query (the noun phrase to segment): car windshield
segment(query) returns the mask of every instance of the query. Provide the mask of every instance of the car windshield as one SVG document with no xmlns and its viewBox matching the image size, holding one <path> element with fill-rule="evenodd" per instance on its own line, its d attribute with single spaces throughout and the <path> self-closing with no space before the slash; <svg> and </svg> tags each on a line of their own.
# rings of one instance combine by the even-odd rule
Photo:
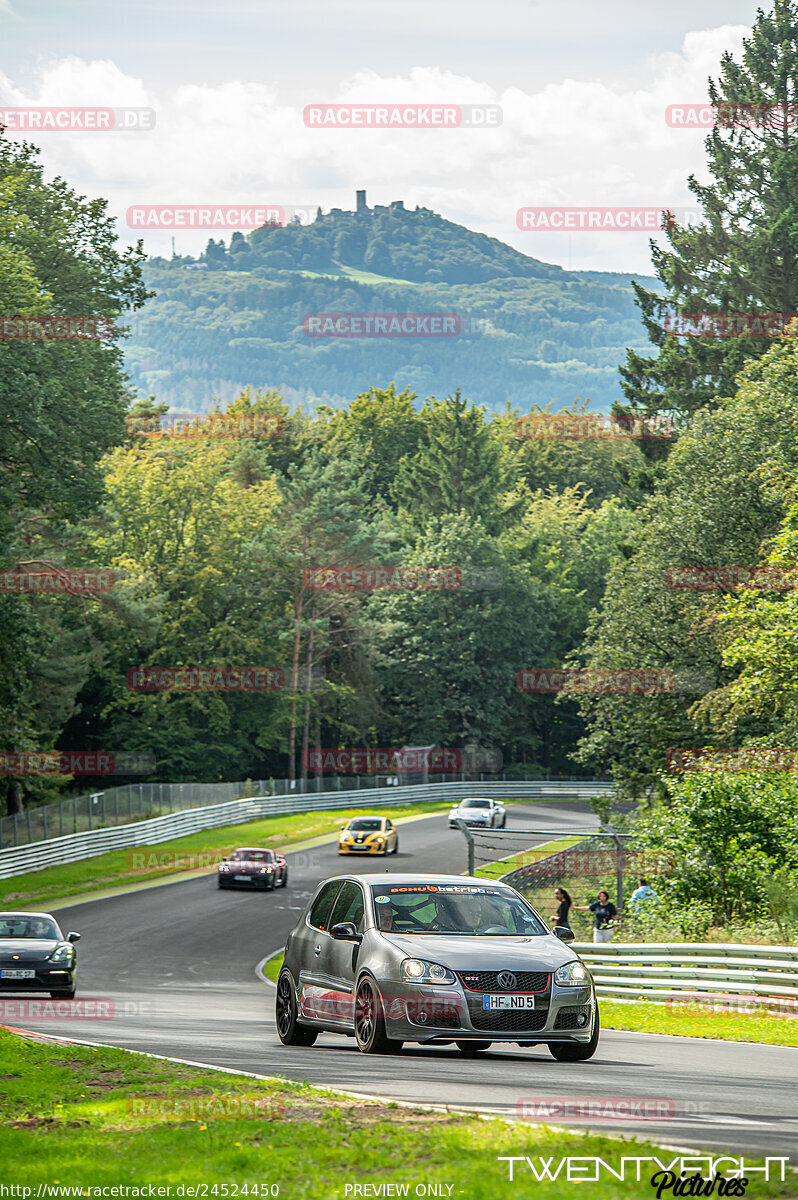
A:
<svg viewBox="0 0 798 1200">
<path fill-rule="evenodd" d="M 487 808 L 491 807 L 491 801 L 487 800 L 467 800 L 462 802 L 460 806 L 462 808 Z"/>
<path fill-rule="evenodd" d="M 23 916 L 0 916 L 0 938 L 60 939 L 61 934 L 52 919 Z"/>
<path fill-rule="evenodd" d="M 235 860 L 241 861 L 262 862 L 266 862 L 271 861 L 272 852 L 265 850 L 254 850 L 242 849 L 237 851 L 231 856 Z"/>
<path fill-rule="evenodd" d="M 497 888 L 462 885 L 394 885 L 372 885 L 372 893 L 378 928 L 383 932 L 417 934 L 512 936 L 549 934 L 550 930 L 537 914 L 519 897 Z"/>
<path fill-rule="evenodd" d="M 382 828 L 382 818 L 361 818 L 350 821 L 348 828 L 353 831 L 374 831 Z"/>
</svg>

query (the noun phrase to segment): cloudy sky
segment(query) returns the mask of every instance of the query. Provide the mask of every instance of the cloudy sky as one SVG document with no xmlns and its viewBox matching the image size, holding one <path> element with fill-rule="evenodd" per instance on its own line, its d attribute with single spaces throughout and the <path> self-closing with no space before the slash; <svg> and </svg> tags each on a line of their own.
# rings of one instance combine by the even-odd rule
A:
<svg viewBox="0 0 798 1200">
<path fill-rule="evenodd" d="M 128 207 L 139 204 L 250 204 L 353 207 L 355 188 L 366 188 L 370 204 L 402 199 L 501 239 L 538 258 L 572 268 L 647 271 L 649 258 L 646 233 L 521 232 L 515 215 L 522 206 L 678 206 L 690 203 L 687 174 L 703 175 L 703 133 L 668 127 L 666 106 L 707 100 L 706 82 L 726 49 L 736 56 L 755 16 L 757 0 L 647 0 L 642 11 L 639 0 L 494 0 L 488 4 L 465 0 L 290 0 L 124 0 L 0 0 L 0 106 L 135 106 L 155 109 L 155 129 L 147 132 L 47 132 L 36 136 L 49 175 L 61 174 L 83 194 L 107 196 L 124 240 L 136 240 L 125 219 Z M 502 125 L 478 129 L 313 129 L 303 123 L 304 106 L 318 103 L 441 103 L 501 105 Z M 195 254 L 209 235 L 179 231 L 176 251 Z M 150 230 L 143 240 L 150 253 L 169 253 L 170 233 Z"/>
</svg>

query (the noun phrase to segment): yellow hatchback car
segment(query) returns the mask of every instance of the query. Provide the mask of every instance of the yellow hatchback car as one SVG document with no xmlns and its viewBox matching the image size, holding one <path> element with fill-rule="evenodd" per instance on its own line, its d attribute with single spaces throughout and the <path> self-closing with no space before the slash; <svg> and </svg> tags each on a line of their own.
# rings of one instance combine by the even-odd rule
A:
<svg viewBox="0 0 798 1200">
<path fill-rule="evenodd" d="M 342 829 L 339 835 L 338 854 L 364 854 L 378 855 L 395 854 L 398 850 L 398 836 L 395 828 L 389 819 L 378 816 L 362 816 L 351 819 Z"/>
</svg>

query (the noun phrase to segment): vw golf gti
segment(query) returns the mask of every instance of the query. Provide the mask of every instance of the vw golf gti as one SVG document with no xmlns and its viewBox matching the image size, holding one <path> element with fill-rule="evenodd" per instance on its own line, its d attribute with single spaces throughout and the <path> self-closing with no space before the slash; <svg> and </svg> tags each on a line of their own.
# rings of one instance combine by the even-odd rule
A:
<svg viewBox="0 0 798 1200">
<path fill-rule="evenodd" d="M 467 1056 L 486 1049 L 494 1042 L 547 1045 L 555 1059 L 571 1063 L 593 1057 L 599 1042 L 599 1014 L 592 977 L 578 956 L 564 943 L 574 938 L 569 928 L 557 927 L 554 933 L 516 890 L 497 881 L 453 875 L 382 874 L 333 877 L 320 885 L 288 939 L 276 994 L 276 1021 L 283 1044 L 311 1046 L 323 1030 L 353 1036 L 363 1053 L 389 1053 L 400 1049 L 404 1041 L 437 1045 L 454 1043 Z"/>
</svg>

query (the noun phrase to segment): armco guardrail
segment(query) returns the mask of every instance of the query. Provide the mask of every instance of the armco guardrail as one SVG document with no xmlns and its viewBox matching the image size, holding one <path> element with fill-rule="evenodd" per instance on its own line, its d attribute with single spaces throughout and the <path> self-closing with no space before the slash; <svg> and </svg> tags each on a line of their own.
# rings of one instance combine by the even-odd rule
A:
<svg viewBox="0 0 798 1200">
<path fill-rule="evenodd" d="M 755 1006 L 768 1006 L 798 1013 L 798 946 L 763 946 L 711 943 L 572 943 L 573 947 L 591 970 L 599 996 L 634 999 L 639 997 L 668 1001 L 709 999 L 728 1002 L 732 998 L 743 998 Z"/>
<path fill-rule="evenodd" d="M 132 783 L 65 799 L 53 804 L 29 808 L 22 812 L 0 818 L 0 850 L 50 840 L 70 834 L 146 820 L 180 811 L 192 810 L 234 800 L 267 796 L 291 796 L 368 790 L 396 786 L 420 785 L 430 782 L 426 778 L 404 779 L 394 773 L 346 778 L 339 775 L 320 775 L 308 779 L 292 780 L 276 778 L 215 783 L 189 782 L 177 783 L 155 782 Z M 435 778 L 435 783 L 469 782 L 476 787 L 477 781 L 472 774 L 445 773 Z M 596 782 L 599 791 L 606 786 L 605 781 L 581 780 L 580 784 L 588 789 Z M 534 782 L 562 782 L 571 787 L 576 781 L 549 780 L 547 776 Z"/>
<path fill-rule="evenodd" d="M 110 828 L 77 833 L 0 851 L 0 880 L 49 866 L 75 862 L 114 850 L 155 844 L 205 829 L 228 824 L 238 824 L 278 814 L 404 804 L 463 798 L 470 795 L 529 798 L 568 797 L 586 798 L 613 790 L 612 783 L 595 781 L 458 782 L 379 788 L 316 794 L 302 793 L 286 796 L 265 796 L 235 800 Z"/>
</svg>

